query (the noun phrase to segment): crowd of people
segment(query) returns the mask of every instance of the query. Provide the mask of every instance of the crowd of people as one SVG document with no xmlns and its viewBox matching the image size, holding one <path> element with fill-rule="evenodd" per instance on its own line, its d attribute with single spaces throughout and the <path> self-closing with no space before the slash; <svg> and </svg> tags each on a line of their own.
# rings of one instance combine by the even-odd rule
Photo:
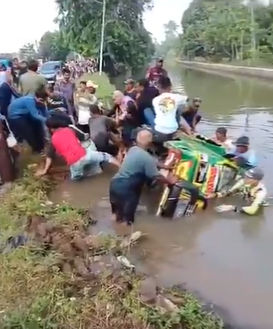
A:
<svg viewBox="0 0 273 329">
<path fill-rule="evenodd" d="M 155 154 L 160 155 L 164 151 L 163 142 L 173 139 L 179 129 L 189 136 L 194 136 L 199 122 L 202 118 L 199 110 L 202 103 L 201 99 L 196 97 L 190 100 L 187 96 L 172 92 L 172 82 L 163 66 L 163 59 L 158 59 L 155 66 L 149 69 L 145 78 L 135 81 L 131 79 L 125 80 L 125 91 L 116 90 L 113 94 L 113 109 L 106 109 L 96 96 L 96 89 L 101 88 L 92 81 L 82 81 L 76 86 L 72 67 L 77 68 L 76 62 L 63 68 L 61 78 L 53 85 L 47 85 L 45 78 L 38 74 L 39 63 L 33 59 L 24 68 L 24 73 L 19 75 L 18 90 L 14 86 L 12 72 L 2 71 L 0 86 L 0 109 L 18 143 L 26 141 L 34 152 L 47 155 L 44 166 L 35 173 L 37 177 L 45 175 L 53 163 L 56 155 L 61 156 L 69 167 L 71 179 L 78 180 L 102 172 L 102 163 L 108 163 L 117 167 L 117 172 L 111 180 L 109 190 L 111 207 L 114 220 L 131 225 L 134 221 L 134 216 L 144 184 L 151 186 L 155 181 L 171 186 L 177 183 L 178 178 L 170 172 L 168 176 L 162 174 L 160 169 L 171 169 L 148 152 L 152 147 Z M 244 158 L 250 167 L 256 167 L 255 153 L 250 147 L 248 138 L 244 135 L 238 139 L 234 146 L 229 139 L 225 127 L 219 127 L 213 139 L 219 144 L 226 148 L 227 153 L 231 154 L 236 158 Z M 243 193 L 248 193 L 255 190 L 255 211 L 241 207 L 239 211 L 250 213 L 255 213 L 261 202 L 265 199 L 266 191 L 261 182 L 263 175 L 261 169 L 255 168 L 250 170 L 242 183 L 232 189 L 226 194 L 230 194 L 247 185 L 252 187 Z M 74 70 L 80 75 L 94 65 L 89 64 L 80 71 Z M 233 207 L 222 207 L 222 210 L 239 210 Z M 215 197 L 227 195 L 219 192 Z"/>
<path fill-rule="evenodd" d="M 81 77 L 84 73 L 91 73 L 91 74 L 96 72 L 98 67 L 98 63 L 96 59 L 92 58 L 86 58 L 88 59 L 80 60 L 74 60 L 66 61 L 64 65 L 70 72 L 71 74 L 71 78 L 73 79 L 77 79 Z M 62 78 L 63 72 L 61 68 L 59 68 L 57 76 L 58 80 Z"/>
</svg>

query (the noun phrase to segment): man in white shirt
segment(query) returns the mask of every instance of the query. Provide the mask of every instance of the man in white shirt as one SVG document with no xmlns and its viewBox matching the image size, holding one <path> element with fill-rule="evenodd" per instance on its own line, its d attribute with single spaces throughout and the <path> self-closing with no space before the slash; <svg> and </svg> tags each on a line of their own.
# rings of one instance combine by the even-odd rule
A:
<svg viewBox="0 0 273 329">
<path fill-rule="evenodd" d="M 181 116 L 181 109 L 185 104 L 187 100 L 187 96 L 176 94 L 171 91 L 172 87 L 171 81 L 169 77 L 161 76 L 158 81 L 158 87 L 160 95 L 154 98 L 152 103 L 154 108 L 155 114 L 155 124 L 154 128 L 156 136 L 160 136 L 160 140 L 162 141 L 171 139 L 173 134 L 178 130 L 180 126 L 187 134 L 191 134 L 191 128 L 187 123 Z"/>
</svg>

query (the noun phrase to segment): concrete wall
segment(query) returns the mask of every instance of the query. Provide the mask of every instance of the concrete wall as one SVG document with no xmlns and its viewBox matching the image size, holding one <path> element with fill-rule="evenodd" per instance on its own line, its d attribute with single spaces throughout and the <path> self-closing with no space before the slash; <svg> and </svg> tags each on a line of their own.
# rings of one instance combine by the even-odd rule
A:
<svg viewBox="0 0 273 329">
<path fill-rule="evenodd" d="M 261 68 L 257 67 L 253 67 L 237 66 L 221 64 L 208 63 L 189 61 L 184 61 L 178 60 L 179 64 L 180 63 L 185 67 L 202 71 L 223 75 L 227 74 L 228 75 L 241 75 L 239 76 L 258 78 L 264 79 L 273 80 L 273 69 Z"/>
</svg>

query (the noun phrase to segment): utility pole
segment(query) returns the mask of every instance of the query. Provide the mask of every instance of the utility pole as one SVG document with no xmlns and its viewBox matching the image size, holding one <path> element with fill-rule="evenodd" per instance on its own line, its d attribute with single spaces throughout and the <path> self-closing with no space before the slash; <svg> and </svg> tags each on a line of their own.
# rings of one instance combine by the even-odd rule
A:
<svg viewBox="0 0 273 329">
<path fill-rule="evenodd" d="M 256 57 L 256 43 L 255 26 L 255 21 L 254 10 L 254 6 L 253 1 L 250 1 L 250 6 L 251 22 L 251 44 L 252 56 L 255 57 Z"/>
<path fill-rule="evenodd" d="M 99 64 L 99 75 L 103 74 L 102 73 L 103 61 L 103 51 L 104 47 L 105 29 L 105 22 L 106 4 L 106 0 L 103 0 L 102 17 L 101 35 L 100 51 Z"/>
</svg>

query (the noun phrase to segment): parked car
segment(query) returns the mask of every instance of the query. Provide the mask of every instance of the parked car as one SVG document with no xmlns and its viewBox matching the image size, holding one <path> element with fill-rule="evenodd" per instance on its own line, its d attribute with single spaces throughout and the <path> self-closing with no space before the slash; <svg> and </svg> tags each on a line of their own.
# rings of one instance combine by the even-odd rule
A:
<svg viewBox="0 0 273 329">
<path fill-rule="evenodd" d="M 62 70 L 63 66 L 63 62 L 61 61 L 50 61 L 46 62 L 41 66 L 40 71 L 39 73 L 45 77 L 48 83 L 50 83 L 54 84 L 56 81 L 57 75 L 60 70 Z"/>
<path fill-rule="evenodd" d="M 0 64 L 6 68 L 10 65 L 9 64 L 11 61 L 8 59 L 1 58 L 0 60 Z"/>
</svg>

